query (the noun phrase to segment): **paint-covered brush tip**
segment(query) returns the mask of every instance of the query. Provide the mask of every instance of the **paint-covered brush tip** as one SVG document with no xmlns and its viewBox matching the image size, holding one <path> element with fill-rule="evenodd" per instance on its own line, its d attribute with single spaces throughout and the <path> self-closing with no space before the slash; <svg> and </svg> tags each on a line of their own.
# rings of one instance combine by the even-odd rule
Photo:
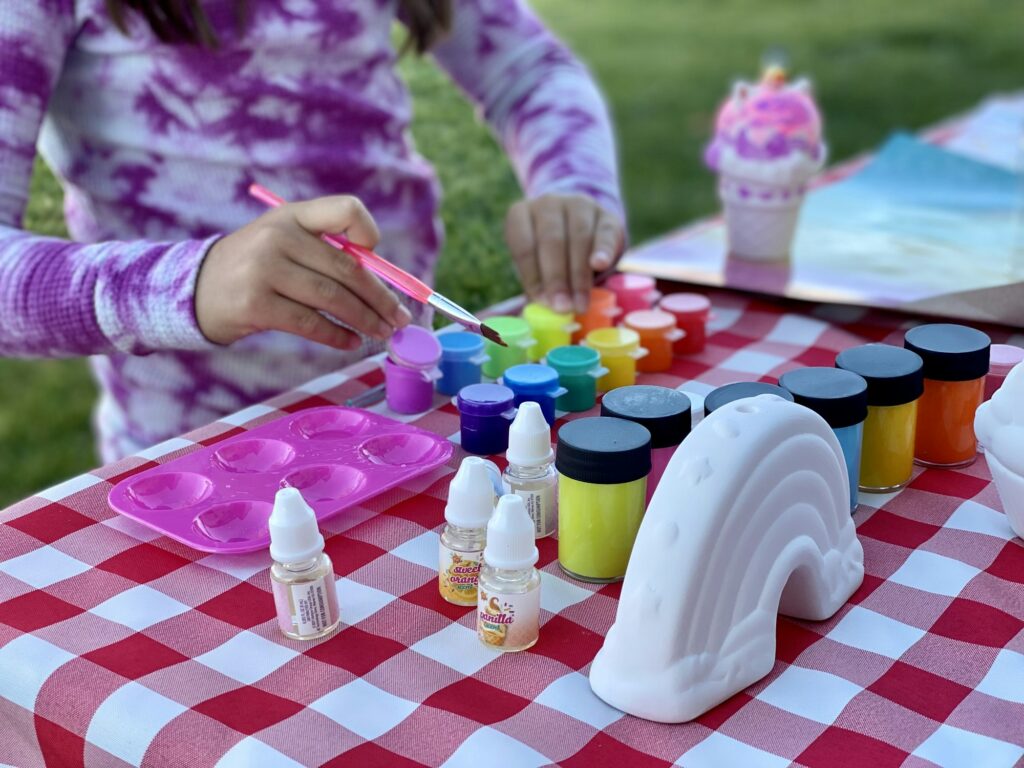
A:
<svg viewBox="0 0 1024 768">
<path fill-rule="evenodd" d="M 481 334 L 487 339 L 503 347 L 508 347 L 507 343 L 502 338 L 499 333 L 485 324 L 481 324 Z"/>
</svg>

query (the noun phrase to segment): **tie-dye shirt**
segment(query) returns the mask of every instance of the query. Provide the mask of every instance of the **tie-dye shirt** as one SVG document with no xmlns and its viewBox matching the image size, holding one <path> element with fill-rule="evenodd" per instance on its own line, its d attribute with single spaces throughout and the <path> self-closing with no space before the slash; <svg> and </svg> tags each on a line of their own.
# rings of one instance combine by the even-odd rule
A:
<svg viewBox="0 0 1024 768">
<path fill-rule="evenodd" d="M 21 0 L 0 5 L 0 355 L 45 357 L 89 355 L 102 392 L 96 418 L 104 460 L 126 455 L 351 362 L 354 356 L 281 333 L 259 333 L 226 348 L 208 343 L 197 326 L 193 304 L 195 281 L 204 256 L 218 235 L 239 228 L 262 212 L 245 190 L 255 180 L 296 201 L 341 192 L 362 198 L 380 224 L 382 255 L 429 281 L 442 236 L 438 213 L 439 188 L 431 167 L 416 152 L 409 133 L 411 99 L 397 72 L 391 29 L 398 11 L 396 0 L 248 0 L 246 26 L 238 26 L 235 0 L 206 0 L 203 4 L 222 43 L 216 51 L 161 44 L 141 20 L 133 17 L 128 36 L 115 29 L 102 0 Z M 454 29 L 432 54 L 479 109 L 510 157 L 527 195 L 580 192 L 621 213 L 611 131 L 605 106 L 586 71 L 520 0 L 454 0 Z M 37 146 L 64 186 L 66 222 L 74 242 L 38 236 L 20 229 Z"/>
</svg>

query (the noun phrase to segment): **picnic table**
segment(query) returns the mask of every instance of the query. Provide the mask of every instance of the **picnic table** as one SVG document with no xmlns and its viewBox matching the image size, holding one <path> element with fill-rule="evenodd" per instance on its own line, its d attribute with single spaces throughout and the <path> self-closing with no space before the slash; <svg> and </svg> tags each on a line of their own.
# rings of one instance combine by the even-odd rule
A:
<svg viewBox="0 0 1024 768">
<path fill-rule="evenodd" d="M 614 618 L 621 586 L 576 582 L 559 571 L 555 538 L 538 540 L 542 581 L 540 641 L 527 652 L 502 655 L 478 643 L 472 610 L 444 603 L 437 590 L 437 540 L 449 481 L 465 453 L 458 446 L 448 464 L 333 517 L 321 526 L 338 579 L 343 627 L 316 644 L 289 641 L 277 628 L 270 589 L 268 552 L 216 556 L 192 550 L 110 510 L 106 495 L 119 481 L 284 415 L 344 401 L 383 381 L 378 359 L 368 359 L 204 427 L 41 492 L 0 513 L 0 763 L 16 766 L 415 766 L 786 766 L 1013 766 L 1024 757 L 1024 548 L 1009 527 L 983 456 L 970 467 L 954 470 L 917 469 L 907 488 L 889 495 L 863 494 L 854 517 L 865 554 L 865 581 L 846 606 L 824 623 L 778 618 L 777 661 L 770 675 L 689 724 L 665 725 L 628 716 L 604 704 L 589 689 L 588 668 Z M 679 388 L 690 395 L 698 414 L 704 393 L 738 380 L 772 380 L 794 367 L 833 364 L 836 352 L 865 342 L 899 341 L 920 318 L 847 306 L 809 304 L 711 289 L 714 315 L 705 352 L 675 359 L 670 372 L 640 375 L 640 382 Z M 458 415 L 447 397 L 437 396 L 430 412 L 402 419 L 458 442 Z M 1011 329 L 981 326 L 998 342 L 1024 343 Z M 371 409 L 390 415 L 382 402 Z"/>
<path fill-rule="evenodd" d="M 377 360 L 370 359 L 136 455 L 64 482 L 0 513 L 0 762 L 24 768 L 41 765 L 122 766 L 474 765 L 494 761 L 504 766 L 741 765 L 1012 766 L 1024 753 L 1024 547 L 1009 528 L 983 457 L 960 470 L 918 470 L 908 488 L 889 496 L 866 495 L 854 516 L 865 553 L 865 583 L 835 618 L 817 623 L 779 618 L 777 662 L 770 676 L 689 724 L 664 725 L 621 714 L 590 693 L 588 667 L 614 618 L 620 586 L 573 582 L 557 568 L 555 539 L 539 540 L 543 611 L 540 641 L 528 652 L 500 655 L 476 640 L 473 611 L 449 605 L 437 594 L 436 557 L 447 484 L 464 454 L 458 446 L 449 464 L 323 523 L 338 578 L 343 628 L 331 638 L 310 645 L 287 640 L 276 627 L 266 552 L 230 556 L 199 553 L 113 512 L 105 501 L 112 486 L 126 477 L 300 409 L 340 403 L 383 380 Z M 915 319 L 856 308 L 774 301 L 725 291 L 710 292 L 715 316 L 705 352 L 676 360 L 670 372 L 640 376 L 643 382 L 682 388 L 700 405 L 702 393 L 727 382 L 771 378 L 800 365 L 831 365 L 837 352 L 855 344 L 896 339 Z M 406 420 L 457 441 L 458 416 L 448 399 L 438 395 L 431 411 Z M 986 328 L 998 342 L 1011 338 L 1007 329 Z"/>
</svg>

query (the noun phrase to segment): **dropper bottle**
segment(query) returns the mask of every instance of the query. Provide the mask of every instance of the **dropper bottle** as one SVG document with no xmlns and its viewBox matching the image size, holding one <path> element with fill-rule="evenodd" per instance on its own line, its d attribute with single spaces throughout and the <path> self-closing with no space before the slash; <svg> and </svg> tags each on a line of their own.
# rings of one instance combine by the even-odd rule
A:
<svg viewBox="0 0 1024 768">
<path fill-rule="evenodd" d="M 478 637 L 486 646 L 502 651 L 520 651 L 532 647 L 537 641 L 539 634 L 540 576 L 535 566 L 539 556 L 534 540 L 532 522 L 526 511 L 523 498 L 507 493 L 501 497 L 488 525 L 484 561 L 479 578 L 477 622 Z"/>
<path fill-rule="evenodd" d="M 509 445 L 506 455 L 508 465 L 503 475 L 503 480 L 509 492 L 522 498 L 527 512 L 533 521 L 535 538 L 543 538 L 554 533 L 557 526 L 557 473 L 554 467 L 554 454 L 551 447 L 550 428 L 538 403 L 527 401 L 520 404 L 517 414 L 509 430 Z"/>
<path fill-rule="evenodd" d="M 271 539 L 270 554 L 274 561 L 270 573 L 280 629 L 288 637 L 295 640 L 314 640 L 327 636 L 339 626 L 340 618 L 333 567 L 330 557 L 324 553 L 324 540 L 319 530 L 314 512 L 305 501 L 298 489 L 289 487 L 278 490 L 268 525 Z"/>
<path fill-rule="evenodd" d="M 471 607 L 477 605 L 477 586 L 486 537 L 486 527 L 494 510 L 495 500 L 494 487 L 489 469 L 490 463 L 479 457 L 471 456 L 464 459 L 450 484 L 445 514 L 446 524 L 440 536 L 439 553 L 439 592 L 445 600 L 456 605 Z"/>
</svg>

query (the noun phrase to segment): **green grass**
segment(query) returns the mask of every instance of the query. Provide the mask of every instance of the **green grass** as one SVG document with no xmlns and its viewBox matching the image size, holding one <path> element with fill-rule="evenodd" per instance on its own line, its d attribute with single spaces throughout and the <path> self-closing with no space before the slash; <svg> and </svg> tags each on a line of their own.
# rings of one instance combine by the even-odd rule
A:
<svg viewBox="0 0 1024 768">
<path fill-rule="evenodd" d="M 972 106 L 989 92 L 1020 88 L 1024 61 L 1019 32 L 1024 26 L 1024 5 L 1003 0 L 860 0 L 773 0 L 769 3 L 750 0 L 534 0 L 534 6 L 590 66 L 609 98 L 616 120 L 632 239 L 636 243 L 714 209 L 713 186 L 699 159 L 713 111 L 735 75 L 753 76 L 765 51 L 784 49 L 794 73 L 812 73 L 823 109 L 833 161 L 872 147 L 896 128 L 916 129 Z M 439 289 L 472 308 L 484 306 L 518 291 L 502 240 L 504 213 L 518 194 L 515 178 L 486 128 L 477 123 L 470 107 L 431 63 L 409 59 L 401 67 L 416 97 L 415 134 L 420 150 L 437 165 L 446 194 L 442 212 L 449 237 L 436 276 Z M 82 361 L 0 361 L 0 506 L 95 465 L 88 422 L 95 391 Z M 34 180 L 27 227 L 50 234 L 62 234 L 59 188 L 42 168 Z"/>
</svg>

